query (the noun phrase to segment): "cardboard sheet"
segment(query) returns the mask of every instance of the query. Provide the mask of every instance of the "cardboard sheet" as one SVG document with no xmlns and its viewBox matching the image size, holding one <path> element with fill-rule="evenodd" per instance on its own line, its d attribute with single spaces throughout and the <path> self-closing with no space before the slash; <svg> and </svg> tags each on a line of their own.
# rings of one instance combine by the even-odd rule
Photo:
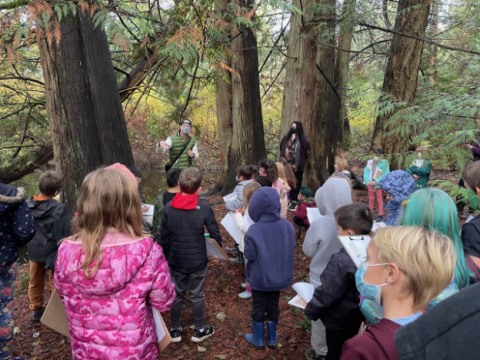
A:
<svg viewBox="0 0 480 360">
<path fill-rule="evenodd" d="M 229 260 L 229 257 L 214 239 L 209 238 L 205 238 L 206 243 L 207 255 L 208 256 L 216 256 L 221 260 Z"/>
<path fill-rule="evenodd" d="M 350 257 L 357 267 L 357 269 L 361 262 L 366 260 L 367 254 L 366 250 L 368 245 L 370 241 L 370 237 L 362 235 L 354 235 L 350 236 L 337 236 Z"/>
</svg>

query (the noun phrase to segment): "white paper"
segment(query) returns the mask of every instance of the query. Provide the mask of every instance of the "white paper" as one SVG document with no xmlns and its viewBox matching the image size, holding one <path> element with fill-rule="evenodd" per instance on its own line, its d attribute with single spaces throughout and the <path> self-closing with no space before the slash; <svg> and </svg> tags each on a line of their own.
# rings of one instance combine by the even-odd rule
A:
<svg viewBox="0 0 480 360">
<path fill-rule="evenodd" d="M 379 222 L 381 223 L 374 222 L 371 230 L 373 232 L 375 232 L 381 228 L 383 228 L 387 226 L 384 222 Z"/>
<path fill-rule="evenodd" d="M 301 282 L 295 284 L 291 287 L 297 292 L 297 295 L 292 299 L 288 302 L 288 304 L 302 309 L 306 309 L 305 308 L 308 302 L 310 302 L 313 297 L 314 291 L 314 287 L 312 284 Z"/>
<path fill-rule="evenodd" d="M 245 228 L 248 232 L 249 227 L 254 224 L 254 222 L 248 214 L 246 214 L 245 216 L 244 214 L 244 220 Z"/>
<path fill-rule="evenodd" d="M 321 215 L 318 208 L 307 208 L 307 217 L 309 221 L 310 225 L 317 219 L 321 217 Z"/>
<path fill-rule="evenodd" d="M 225 256 L 223 252 L 219 251 L 219 249 L 212 243 L 217 241 L 213 240 L 215 239 L 205 238 L 206 242 L 207 257 L 208 256 L 216 256 L 221 260 L 228 260 Z"/>
<path fill-rule="evenodd" d="M 153 318 L 154 320 L 157 337 L 158 342 L 159 342 L 165 337 L 166 333 L 161 320 L 159 314 L 158 310 L 152 307 Z"/>
<path fill-rule="evenodd" d="M 232 193 L 230 194 L 229 194 L 224 197 L 223 198 L 225 202 L 228 201 L 232 201 L 236 199 L 237 199 L 237 197 L 236 193 Z"/>
<path fill-rule="evenodd" d="M 370 237 L 362 235 L 354 235 L 350 236 L 340 236 L 338 237 L 343 246 L 354 263 L 358 267 L 360 263 L 366 260 L 367 254 L 366 250 L 368 245 L 370 241 Z"/>
<path fill-rule="evenodd" d="M 241 232 L 236 225 L 235 220 L 231 214 L 227 212 L 227 215 L 222 219 L 221 224 L 227 231 L 237 244 L 239 244 L 241 239 Z"/>
<path fill-rule="evenodd" d="M 145 207 L 149 206 L 148 211 L 144 212 L 142 212 L 142 219 L 151 225 L 152 225 L 153 221 L 154 205 L 146 204 L 142 204 L 142 211 Z"/>
<path fill-rule="evenodd" d="M 382 175 L 383 174 L 383 170 L 377 167 L 373 178 L 374 180 L 378 180 Z"/>
</svg>

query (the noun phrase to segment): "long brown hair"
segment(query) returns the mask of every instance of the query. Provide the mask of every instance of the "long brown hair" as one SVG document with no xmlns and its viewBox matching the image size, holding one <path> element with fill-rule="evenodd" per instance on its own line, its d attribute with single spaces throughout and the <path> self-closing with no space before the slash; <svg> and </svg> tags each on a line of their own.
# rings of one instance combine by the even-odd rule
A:
<svg viewBox="0 0 480 360">
<path fill-rule="evenodd" d="M 244 187 L 243 194 L 243 205 L 244 209 L 247 209 L 250 201 L 251 197 L 255 191 L 261 188 L 261 186 L 260 184 L 256 182 L 251 182 L 253 183 L 248 184 Z"/>
<path fill-rule="evenodd" d="M 85 261 L 78 270 L 83 269 L 86 278 L 91 279 L 95 277 L 103 257 L 101 243 L 107 232 L 114 230 L 132 237 L 138 237 L 142 235 L 142 226 L 141 221 L 142 217 L 141 202 L 137 187 L 133 180 L 125 173 L 116 169 L 101 169 L 90 173 L 86 177 L 81 187 L 77 205 L 78 213 L 73 222 L 72 228 L 76 229 L 77 233 L 73 236 L 74 240 L 81 238 L 83 249 L 85 253 Z"/>
<path fill-rule="evenodd" d="M 296 189 L 297 185 L 297 180 L 294 172 L 291 166 L 287 161 L 285 158 L 281 157 L 278 160 L 278 162 L 282 163 L 284 167 L 285 173 L 285 177 L 287 177 L 283 180 L 286 180 L 291 189 Z"/>
</svg>

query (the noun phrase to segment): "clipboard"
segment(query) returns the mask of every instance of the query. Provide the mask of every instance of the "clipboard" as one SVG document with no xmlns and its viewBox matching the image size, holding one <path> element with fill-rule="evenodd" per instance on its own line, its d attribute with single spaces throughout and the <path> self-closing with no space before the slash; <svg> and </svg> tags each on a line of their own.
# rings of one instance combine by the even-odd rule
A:
<svg viewBox="0 0 480 360">
<path fill-rule="evenodd" d="M 338 236 L 339 239 L 342 245 L 345 249 L 347 253 L 358 268 L 360 263 L 366 260 L 367 254 L 366 250 L 369 243 L 371 239 L 370 236 L 360 235 L 352 235 L 350 236 Z"/>
<path fill-rule="evenodd" d="M 207 256 L 216 256 L 221 260 L 229 260 L 229 257 L 215 240 L 210 238 L 205 238 L 206 244 Z"/>
</svg>

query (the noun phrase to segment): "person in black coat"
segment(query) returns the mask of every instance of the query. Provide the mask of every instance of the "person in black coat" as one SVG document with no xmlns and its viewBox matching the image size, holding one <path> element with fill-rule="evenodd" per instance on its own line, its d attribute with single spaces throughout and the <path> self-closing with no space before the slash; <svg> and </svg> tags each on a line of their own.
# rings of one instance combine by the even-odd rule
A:
<svg viewBox="0 0 480 360">
<path fill-rule="evenodd" d="M 290 191 L 290 201 L 295 205 L 298 201 L 298 194 L 302 185 L 303 175 L 306 165 L 306 159 L 311 155 L 311 145 L 307 137 L 304 133 L 302 124 L 300 121 L 296 121 L 291 124 L 289 132 L 283 137 L 280 143 L 280 156 L 286 159 L 288 163 L 292 168 L 295 174 L 297 182 L 296 188 Z"/>
<path fill-rule="evenodd" d="M 321 285 L 315 289 L 313 299 L 306 305 L 305 314 L 311 320 L 321 319 L 325 326 L 328 351 L 326 359 L 340 359 L 343 344 L 358 333 L 363 317 L 359 308 L 359 293 L 356 286 L 355 277 L 357 268 L 345 250 L 341 250 L 332 256 L 320 278 Z M 366 235 L 370 234 L 373 223 L 373 215 L 366 204 L 360 203 L 354 203 L 339 208 L 334 214 L 339 236 Z M 307 349 L 307 356 L 313 359 L 317 358 L 312 349 Z"/>
<path fill-rule="evenodd" d="M 47 242 L 45 249 L 46 269 L 55 270 L 55 265 L 58 249 L 60 245 L 60 241 L 74 234 L 71 227 L 71 222 L 74 218 L 74 214 L 68 214 L 57 221 L 53 224 L 53 230 Z"/>
<path fill-rule="evenodd" d="M 205 294 L 203 289 L 207 273 L 207 261 L 206 242 L 204 228 L 206 227 L 211 236 L 221 247 L 221 237 L 219 228 L 213 211 L 209 204 L 198 198 L 198 194 L 201 190 L 202 175 L 197 168 L 190 167 L 181 171 L 179 181 L 180 191 L 165 207 L 162 215 L 161 230 L 161 245 L 170 268 L 171 278 L 175 285 L 176 297 L 171 310 L 171 325 L 170 334 L 173 342 L 181 342 L 181 312 L 186 292 L 189 291 L 189 297 L 192 307 L 195 330 L 191 341 L 200 342 L 214 334 L 214 329 L 210 326 L 205 326 L 204 315 L 204 304 Z"/>
</svg>

